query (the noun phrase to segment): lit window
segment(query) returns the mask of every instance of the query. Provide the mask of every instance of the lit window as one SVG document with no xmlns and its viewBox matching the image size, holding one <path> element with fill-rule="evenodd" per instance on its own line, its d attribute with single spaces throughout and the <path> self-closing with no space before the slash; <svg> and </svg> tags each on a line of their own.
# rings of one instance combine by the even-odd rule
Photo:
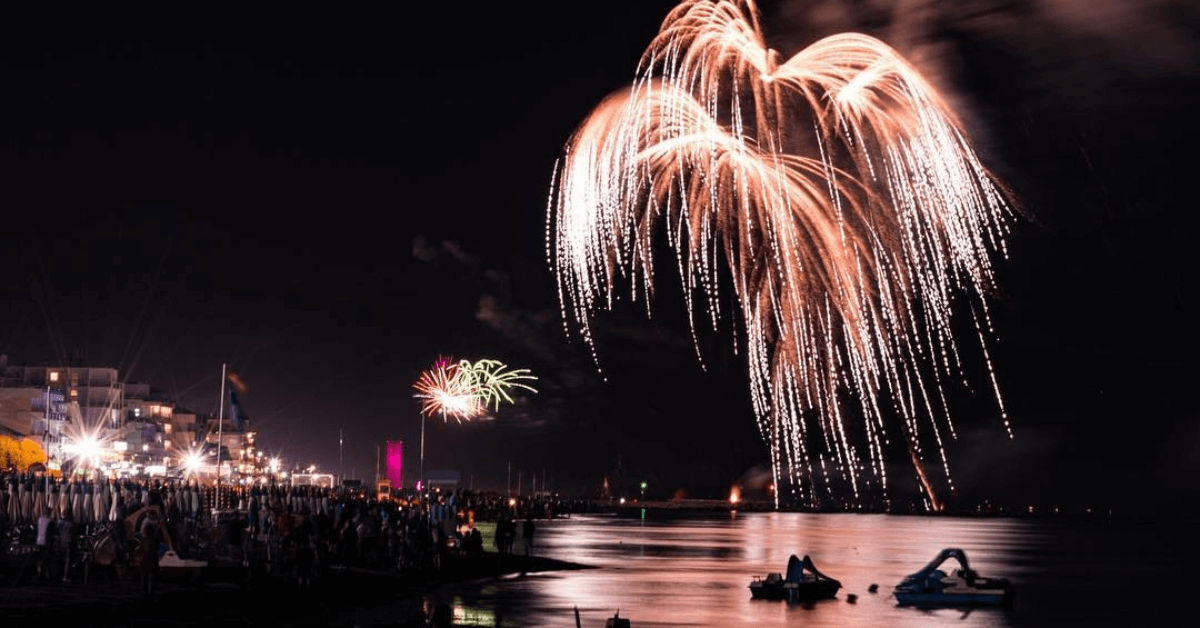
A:
<svg viewBox="0 0 1200 628">
<path fill-rule="evenodd" d="M 59 373 L 57 372 L 51 372 L 50 375 L 50 381 L 53 382 L 58 382 L 59 380 Z"/>
<path fill-rule="evenodd" d="M 71 397 L 78 397 L 78 390 L 76 389 L 71 389 L 70 393 Z"/>
</svg>

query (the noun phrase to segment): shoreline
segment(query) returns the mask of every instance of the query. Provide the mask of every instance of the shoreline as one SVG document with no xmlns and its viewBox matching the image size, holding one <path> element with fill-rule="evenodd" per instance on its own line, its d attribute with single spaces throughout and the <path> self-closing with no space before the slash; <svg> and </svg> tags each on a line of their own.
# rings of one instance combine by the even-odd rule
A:
<svg viewBox="0 0 1200 628">
<path fill-rule="evenodd" d="M 141 592 L 137 574 L 114 580 L 106 574 L 93 577 L 89 583 L 35 582 L 0 586 L 0 615 L 15 625 L 22 620 L 59 623 L 75 627 L 107 627 L 140 625 L 193 626 L 232 623 L 264 622 L 272 626 L 426 626 L 429 609 L 424 609 L 424 594 L 444 584 L 539 572 L 596 568 L 546 557 L 486 552 L 479 557 L 456 559 L 439 572 L 407 575 L 359 568 L 334 568 L 312 581 L 308 589 L 300 589 L 295 578 L 261 575 L 246 580 L 243 568 L 212 568 L 193 581 L 164 578 L 149 597 Z"/>
</svg>

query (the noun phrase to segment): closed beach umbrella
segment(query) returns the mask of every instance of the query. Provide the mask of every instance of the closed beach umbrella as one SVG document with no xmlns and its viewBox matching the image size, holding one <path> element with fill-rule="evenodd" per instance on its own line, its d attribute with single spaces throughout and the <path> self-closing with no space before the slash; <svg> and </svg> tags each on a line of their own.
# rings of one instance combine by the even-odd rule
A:
<svg viewBox="0 0 1200 628">
<path fill-rule="evenodd" d="M 46 504 L 45 493 L 39 490 L 39 487 L 35 486 L 33 489 L 33 494 L 32 503 L 33 511 L 32 516 L 35 520 L 45 514 L 46 510 Z"/>
<path fill-rule="evenodd" d="M 102 480 L 97 482 L 94 488 L 92 522 L 101 522 L 105 520 L 107 513 L 106 485 Z"/>
<path fill-rule="evenodd" d="M 93 502 L 95 498 L 91 482 L 86 482 L 82 487 L 82 509 L 80 521 L 87 523 L 92 523 L 94 512 L 94 507 Z"/>
<path fill-rule="evenodd" d="M 69 485 L 63 484 L 59 489 L 54 510 L 53 516 L 58 519 L 65 518 L 70 509 L 70 500 Z"/>
<path fill-rule="evenodd" d="M 9 520 L 15 522 L 19 520 L 20 511 L 19 510 L 19 499 L 18 490 L 14 484 L 9 485 L 7 504 L 7 512 Z"/>
<path fill-rule="evenodd" d="M 21 522 L 26 523 L 32 520 L 31 517 L 33 509 L 33 500 L 31 488 L 28 482 L 23 482 L 19 490 L 20 506 L 20 510 L 19 517 Z"/>
<path fill-rule="evenodd" d="M 109 513 L 108 520 L 114 523 L 119 520 L 119 507 L 121 500 L 121 496 L 119 491 L 114 485 L 110 485 L 110 492 Z"/>
<path fill-rule="evenodd" d="M 76 482 L 72 484 L 70 493 L 71 503 L 71 518 L 76 522 L 82 521 L 83 517 L 83 498 L 81 486 Z"/>
</svg>

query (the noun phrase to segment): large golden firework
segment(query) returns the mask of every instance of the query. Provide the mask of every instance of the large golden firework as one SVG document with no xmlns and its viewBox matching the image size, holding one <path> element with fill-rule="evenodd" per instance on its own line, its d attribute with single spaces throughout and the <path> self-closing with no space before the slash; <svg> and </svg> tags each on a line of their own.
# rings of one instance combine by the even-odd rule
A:
<svg viewBox="0 0 1200 628">
<path fill-rule="evenodd" d="M 992 373 L 985 340 L 991 329 L 985 297 L 993 286 L 992 254 L 1001 253 L 1014 216 L 1006 193 L 977 159 L 961 123 L 935 89 L 888 45 L 863 34 L 840 34 L 818 41 L 787 60 L 765 46 L 757 7 L 750 1 L 686 0 L 670 13 L 641 59 L 633 85 L 603 101 L 569 140 L 557 169 L 549 205 L 547 254 L 558 281 L 561 306 L 590 346 L 595 310 L 611 306 L 619 285 L 628 282 L 634 299 L 649 302 L 654 289 L 655 238 L 665 230 L 685 288 L 693 329 L 702 316 L 715 328 L 721 315 L 721 263 L 727 268 L 743 332 L 753 404 L 760 432 L 770 446 L 777 487 L 784 478 L 800 498 L 816 489 L 817 466 L 837 465 L 858 496 L 861 478 L 873 473 L 887 490 L 885 401 L 891 401 L 919 477 L 935 510 L 939 502 L 922 465 L 922 431 L 931 431 L 949 480 L 943 437 L 954 434 L 944 390 L 963 371 L 951 322 L 955 295 L 964 294 L 988 370 Z M 863 426 L 850 430 L 845 397 L 855 397 Z M 1006 431 L 1008 422 L 994 374 L 991 382 Z"/>
</svg>

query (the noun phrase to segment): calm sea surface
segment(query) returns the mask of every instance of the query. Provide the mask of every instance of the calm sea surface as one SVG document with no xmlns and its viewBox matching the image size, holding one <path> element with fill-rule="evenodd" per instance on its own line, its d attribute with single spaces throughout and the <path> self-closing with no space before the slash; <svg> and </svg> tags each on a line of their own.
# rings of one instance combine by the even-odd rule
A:
<svg viewBox="0 0 1200 628">
<path fill-rule="evenodd" d="M 431 593 L 428 602 L 450 604 L 457 626 L 573 627 L 577 606 L 583 628 L 600 627 L 618 610 L 635 628 L 693 626 L 888 626 L 892 627 L 1125 626 L 1192 625 L 1200 600 L 1184 567 L 1196 558 L 1195 530 L 1183 525 L 1080 523 L 1025 519 L 986 519 L 845 514 L 733 513 L 721 516 L 644 520 L 589 515 L 537 523 L 534 553 L 597 567 L 593 569 L 544 573 L 448 586 Z M 890 590 L 906 575 L 919 570 L 946 547 L 964 548 L 973 568 L 983 576 L 1008 578 L 1018 589 L 1013 609 L 925 610 L 897 606 Z M 748 587 L 753 576 L 785 571 L 790 554 L 810 555 L 818 569 L 844 584 L 836 599 L 802 604 L 752 599 Z"/>
</svg>

